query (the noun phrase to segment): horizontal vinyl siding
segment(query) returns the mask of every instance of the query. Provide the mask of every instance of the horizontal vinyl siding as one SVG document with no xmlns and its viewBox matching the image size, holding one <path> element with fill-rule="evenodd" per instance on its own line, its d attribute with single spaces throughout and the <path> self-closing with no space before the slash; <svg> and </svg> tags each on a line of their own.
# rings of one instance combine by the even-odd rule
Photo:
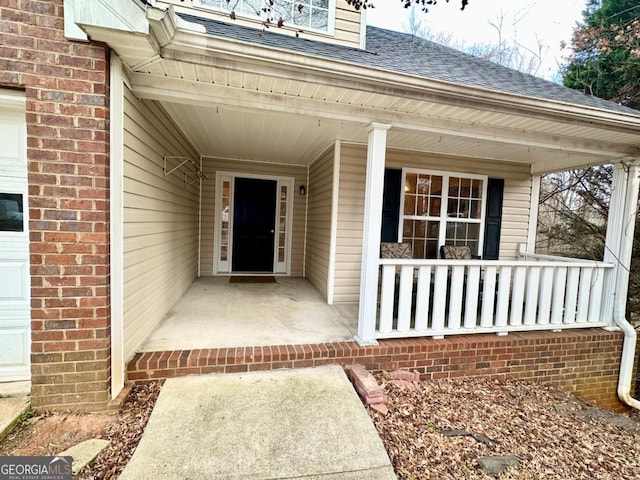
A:
<svg viewBox="0 0 640 480">
<path fill-rule="evenodd" d="M 299 185 L 307 185 L 307 167 L 288 165 L 282 165 L 259 162 L 250 162 L 224 159 L 206 158 L 203 161 L 203 170 L 210 179 L 203 181 L 202 210 L 201 275 L 205 276 L 214 274 L 214 257 L 215 249 L 214 238 L 215 192 L 217 171 L 223 172 L 281 177 L 293 177 L 294 181 L 292 194 L 294 202 L 293 213 L 291 256 L 291 276 L 300 277 L 304 274 L 304 255 L 306 203 L 306 196 L 300 196 L 298 192 Z"/>
<path fill-rule="evenodd" d="M 285 24 L 284 28 L 279 29 L 275 26 L 268 30 L 282 34 L 297 35 L 303 38 L 329 43 L 344 45 L 359 48 L 360 44 L 361 14 L 348 5 L 345 0 L 336 0 L 335 26 L 333 35 L 329 35 L 296 29 Z M 159 0 L 156 5 L 162 8 L 172 4 L 176 11 L 202 17 L 254 28 L 264 29 L 261 22 L 239 16 L 232 22 L 227 14 L 212 10 L 193 7 L 193 0 Z"/>
<path fill-rule="evenodd" d="M 360 275 L 361 271 L 360 267 L 362 248 L 366 164 L 366 147 L 344 144 L 341 147 L 337 238 L 336 243 L 336 255 L 334 303 L 359 302 Z"/>
<path fill-rule="evenodd" d="M 334 149 L 330 151 L 312 165 L 309 172 L 308 207 L 306 269 L 306 276 L 315 288 L 327 299 L 327 286 L 330 255 L 332 198 L 333 194 L 333 171 Z"/>
<path fill-rule="evenodd" d="M 191 284 L 196 276 L 198 245 L 198 183 L 185 188 L 184 174 L 190 167 L 184 166 L 165 178 L 163 171 L 163 156 L 183 156 L 198 161 L 198 156 L 158 104 L 138 100 L 125 88 L 124 155 L 124 315 L 125 358 L 130 358 L 137 348 Z"/>
<path fill-rule="evenodd" d="M 493 178 L 501 178 L 505 180 L 500 250 L 500 259 L 512 259 L 516 257 L 518 243 L 527 242 L 531 188 L 531 178 L 528 165 L 475 159 L 460 159 L 408 151 L 388 150 L 386 160 L 386 166 L 392 168 L 416 168 L 486 175 Z M 336 283 L 335 302 L 357 302 L 359 297 L 361 253 L 364 209 L 365 172 L 367 146 L 343 144 L 341 151 L 340 191 L 338 213 L 338 228 L 336 266 Z"/>
</svg>

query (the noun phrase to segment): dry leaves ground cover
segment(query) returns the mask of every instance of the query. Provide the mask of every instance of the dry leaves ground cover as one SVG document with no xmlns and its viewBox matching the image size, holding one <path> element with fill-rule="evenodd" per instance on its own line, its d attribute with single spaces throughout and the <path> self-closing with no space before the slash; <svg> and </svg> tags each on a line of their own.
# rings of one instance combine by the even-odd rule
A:
<svg viewBox="0 0 640 480">
<path fill-rule="evenodd" d="M 549 386 L 488 379 L 448 379 L 419 382 L 415 389 L 394 385 L 381 374 L 377 378 L 384 386 L 388 399 L 389 412 L 384 416 L 370 408 L 369 413 L 385 445 L 399 479 L 413 480 L 424 479 L 492 479 L 480 470 L 477 461 L 478 457 L 516 455 L 520 463 L 502 473 L 499 479 L 589 479 L 640 479 L 640 425 L 637 420 L 602 410 Z M 462 435 L 447 436 L 453 429 L 476 436 Z"/>
<path fill-rule="evenodd" d="M 161 388 L 161 383 L 154 383 L 134 386 L 120 411 L 115 414 L 94 413 L 90 414 L 56 413 L 47 413 L 26 419 L 0 442 L 0 455 L 54 455 L 82 441 L 92 438 L 102 438 L 110 441 L 110 445 L 97 456 L 95 461 L 80 472 L 76 478 L 83 480 L 104 479 L 116 479 L 124 468 L 133 454 L 145 427 Z"/>
</svg>

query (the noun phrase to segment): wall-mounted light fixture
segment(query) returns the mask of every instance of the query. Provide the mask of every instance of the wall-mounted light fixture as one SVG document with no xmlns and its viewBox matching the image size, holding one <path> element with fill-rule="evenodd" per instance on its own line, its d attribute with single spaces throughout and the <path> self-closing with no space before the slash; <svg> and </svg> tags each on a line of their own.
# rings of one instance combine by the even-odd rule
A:
<svg viewBox="0 0 640 480">
<path fill-rule="evenodd" d="M 305 196 L 306 194 L 306 189 L 305 185 L 300 185 L 299 188 L 299 193 L 301 196 Z"/>
</svg>

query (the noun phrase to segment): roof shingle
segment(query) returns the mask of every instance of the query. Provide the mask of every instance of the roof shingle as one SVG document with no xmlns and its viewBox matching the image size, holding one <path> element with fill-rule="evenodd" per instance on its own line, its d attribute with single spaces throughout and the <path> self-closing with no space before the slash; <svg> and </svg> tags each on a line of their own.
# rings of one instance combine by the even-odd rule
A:
<svg viewBox="0 0 640 480">
<path fill-rule="evenodd" d="M 336 60 L 376 69 L 422 77 L 426 79 L 443 81 L 455 84 L 539 99 L 550 100 L 572 105 L 640 116 L 640 112 L 528 74 L 523 73 L 433 42 L 408 34 L 367 26 L 366 50 L 281 34 L 273 29 L 261 30 L 186 14 L 179 14 L 184 20 L 204 25 L 208 34 L 219 37 Z"/>
</svg>

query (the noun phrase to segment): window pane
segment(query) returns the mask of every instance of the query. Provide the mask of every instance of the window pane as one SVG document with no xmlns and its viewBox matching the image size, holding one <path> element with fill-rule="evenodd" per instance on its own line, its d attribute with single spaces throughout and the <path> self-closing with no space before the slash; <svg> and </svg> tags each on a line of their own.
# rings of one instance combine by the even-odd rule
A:
<svg viewBox="0 0 640 480">
<path fill-rule="evenodd" d="M 431 191 L 431 195 L 437 196 L 441 196 L 442 194 L 442 177 L 440 176 L 432 176 Z"/>
<path fill-rule="evenodd" d="M 459 218 L 469 218 L 470 214 L 470 211 L 469 200 L 465 199 L 461 199 L 459 202 L 459 206 L 458 215 Z"/>
<path fill-rule="evenodd" d="M 458 217 L 458 201 L 455 197 L 454 199 L 449 199 L 448 202 L 447 216 L 452 217 Z"/>
<path fill-rule="evenodd" d="M 405 220 L 403 223 L 403 239 L 407 240 L 411 240 L 413 237 L 413 227 L 414 221 L 412 220 Z"/>
<path fill-rule="evenodd" d="M 428 203 L 429 203 L 428 197 L 425 196 L 421 196 L 417 198 L 417 215 L 424 216 L 428 215 L 429 213 Z"/>
<path fill-rule="evenodd" d="M 418 176 L 417 185 L 417 193 L 424 195 L 428 195 L 430 192 L 431 180 L 430 176 L 424 176 L 420 175 L 422 176 Z"/>
<path fill-rule="evenodd" d="M 480 180 L 473 180 L 472 187 L 472 195 L 471 193 L 472 198 L 481 198 L 482 194 L 482 181 Z"/>
<path fill-rule="evenodd" d="M 481 213 L 480 208 L 481 204 L 480 201 L 476 200 L 471 200 L 470 205 L 470 214 L 469 218 L 478 219 L 482 218 L 481 217 Z"/>
<path fill-rule="evenodd" d="M 329 17 L 328 10 L 320 10 L 313 8 L 311 12 L 311 18 L 310 27 L 320 30 L 327 31 L 329 24 Z"/>
<path fill-rule="evenodd" d="M 449 185 L 448 194 L 451 198 L 452 196 L 457 197 L 459 194 L 459 178 L 455 177 L 450 177 L 449 180 Z"/>
<path fill-rule="evenodd" d="M 413 195 L 405 195 L 404 212 L 405 215 L 416 215 L 416 197 Z"/>
<path fill-rule="evenodd" d="M 472 180 L 467 178 L 460 178 L 459 180 L 460 192 L 460 197 L 467 198 L 470 196 L 471 192 L 471 184 Z"/>
<path fill-rule="evenodd" d="M 21 194 L 0 193 L 0 231 L 9 231 L 20 232 L 24 231 L 24 222 L 23 215 L 24 211 L 23 202 L 23 195 Z"/>
<path fill-rule="evenodd" d="M 298 26 L 307 27 L 311 26 L 310 20 L 311 14 L 311 9 L 306 6 L 301 7 L 303 8 L 298 8 L 298 5 L 295 5 L 293 12 L 293 23 Z"/>
<path fill-rule="evenodd" d="M 405 188 L 405 193 L 416 193 L 416 192 L 417 175 L 410 173 L 406 175 Z"/>
<path fill-rule="evenodd" d="M 440 216 L 441 203 L 441 199 L 439 198 L 432 198 L 430 204 L 429 215 L 434 216 Z"/>
<path fill-rule="evenodd" d="M 328 9 L 329 7 L 329 0 L 312 0 L 311 4 L 315 7 L 323 8 L 324 9 Z"/>
</svg>

